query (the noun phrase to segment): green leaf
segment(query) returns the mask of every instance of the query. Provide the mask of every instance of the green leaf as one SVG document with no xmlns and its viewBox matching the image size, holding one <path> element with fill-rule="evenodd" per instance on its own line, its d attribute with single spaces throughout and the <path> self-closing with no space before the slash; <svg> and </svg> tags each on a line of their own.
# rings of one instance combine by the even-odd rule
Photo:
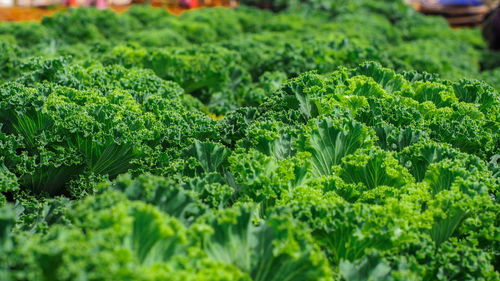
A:
<svg viewBox="0 0 500 281">
<path fill-rule="evenodd" d="M 361 259 L 354 262 L 346 261 L 345 260 L 341 261 L 339 267 L 341 273 L 346 280 L 353 281 L 380 281 L 391 280 L 391 267 L 377 252 L 371 253 Z"/>
<path fill-rule="evenodd" d="M 265 221 L 255 222 L 255 215 L 251 206 L 241 206 L 225 210 L 214 217 L 210 217 L 207 222 L 213 229 L 213 234 L 205 236 L 203 246 L 208 256 L 214 260 L 236 265 L 241 270 L 250 274 L 253 280 L 257 281 L 300 280 L 331 280 L 331 273 L 321 252 L 315 247 L 311 245 L 307 232 L 303 229 L 288 215 L 283 214 L 279 215 L 273 214 Z"/>
<path fill-rule="evenodd" d="M 371 189 L 381 185 L 385 185 L 395 187 L 401 187 L 406 184 L 414 182 L 413 178 L 406 169 L 399 165 L 398 161 L 394 158 L 392 154 L 375 147 L 376 148 L 360 149 L 354 154 L 348 156 L 343 159 L 342 168 L 339 175 L 348 183 L 363 183 L 367 188 Z"/>
<path fill-rule="evenodd" d="M 181 224 L 175 220 L 164 216 L 156 210 L 145 204 L 137 204 L 130 210 L 133 221 L 133 227 L 131 235 L 125 239 L 125 243 L 136 255 L 140 263 L 145 264 L 149 264 L 162 261 L 166 261 L 179 252 L 184 250 L 185 238 L 184 230 Z"/>
<path fill-rule="evenodd" d="M 210 142 L 203 142 L 195 141 L 193 145 L 187 153 L 186 155 L 193 157 L 197 160 L 202 169 L 204 173 L 218 172 L 222 172 L 222 165 L 226 160 L 230 153 L 229 149 L 219 144 Z"/>
<path fill-rule="evenodd" d="M 206 207 L 186 191 L 181 188 L 180 185 L 171 180 L 161 177 L 150 175 L 142 175 L 132 179 L 131 174 L 120 175 L 112 184 L 112 187 L 124 193 L 129 200 L 144 202 L 156 206 L 159 210 L 176 218 L 185 224 L 190 224 L 203 213 Z"/>
<path fill-rule="evenodd" d="M 311 153 L 312 172 L 314 176 L 328 175 L 332 173 L 332 167 L 341 163 L 341 160 L 346 156 L 353 153 L 360 148 L 370 147 L 373 143 L 375 139 L 372 131 L 363 125 L 354 121 L 336 121 L 327 117 L 310 121 L 307 130 L 299 140 L 297 145 L 299 151 L 307 151 Z"/>
<path fill-rule="evenodd" d="M 0 206 L 0 248 L 4 251 L 10 250 L 13 245 L 12 238 L 12 234 L 11 232 L 15 224 L 16 220 L 14 209 L 9 204 L 4 206 Z"/>
</svg>

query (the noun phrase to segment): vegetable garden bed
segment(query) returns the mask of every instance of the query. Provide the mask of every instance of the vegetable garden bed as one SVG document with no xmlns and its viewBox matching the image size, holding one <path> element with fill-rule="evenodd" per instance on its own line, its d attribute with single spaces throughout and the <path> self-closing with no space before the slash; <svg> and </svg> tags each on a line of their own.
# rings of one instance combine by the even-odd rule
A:
<svg viewBox="0 0 500 281">
<path fill-rule="evenodd" d="M 500 95 L 499 54 L 488 51 L 478 29 L 451 30 L 444 19 L 423 16 L 401 1 L 353 1 L 333 1 L 325 7 L 310 1 L 277 13 L 241 6 L 236 9 L 209 8 L 190 11 L 174 17 L 165 10 L 136 5 L 122 14 L 92 9 L 71 9 L 33 23 L 0 23 L 0 280 L 488 280 L 499 280 Z"/>
</svg>

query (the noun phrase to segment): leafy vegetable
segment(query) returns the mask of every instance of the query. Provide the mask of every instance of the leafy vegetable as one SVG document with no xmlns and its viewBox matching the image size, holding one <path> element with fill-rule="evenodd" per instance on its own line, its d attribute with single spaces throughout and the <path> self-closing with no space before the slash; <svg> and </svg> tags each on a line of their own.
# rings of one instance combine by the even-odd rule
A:
<svg viewBox="0 0 500 281">
<path fill-rule="evenodd" d="M 249 7 L 196 9 L 174 17 L 165 10 L 135 5 L 122 14 L 90 8 L 70 9 L 36 23 L 0 23 L 0 280 L 206 280 L 210 281 L 325 280 L 499 280 L 500 264 L 500 103 L 495 54 L 487 49 L 478 29 L 451 30 L 444 19 L 420 15 L 400 0 L 253 1 L 249 4 L 272 8 L 272 12 Z"/>
</svg>

